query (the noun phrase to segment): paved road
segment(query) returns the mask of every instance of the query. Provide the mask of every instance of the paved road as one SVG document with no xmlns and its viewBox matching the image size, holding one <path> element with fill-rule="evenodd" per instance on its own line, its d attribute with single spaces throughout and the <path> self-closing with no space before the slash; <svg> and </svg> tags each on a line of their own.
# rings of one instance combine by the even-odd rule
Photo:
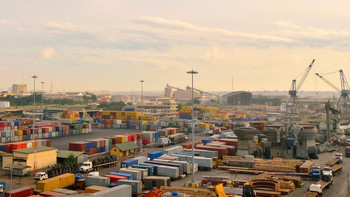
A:
<svg viewBox="0 0 350 197">
<path fill-rule="evenodd" d="M 80 141 L 88 139 L 101 138 L 108 136 L 129 133 L 137 132 L 136 130 L 122 129 L 93 129 L 93 133 L 72 136 L 52 138 L 52 147 L 55 147 L 61 150 L 68 150 L 68 142 Z M 336 176 L 334 179 L 334 184 L 329 188 L 324 191 L 324 196 L 332 196 L 343 197 L 350 196 L 348 191 L 350 183 L 350 158 L 344 158 L 343 167 L 344 165 L 343 172 L 340 176 Z M 229 171 L 216 169 L 208 172 L 206 171 L 200 171 L 195 174 L 195 180 L 201 181 L 203 175 L 207 175 L 228 176 L 235 180 L 247 180 L 254 176 L 252 175 L 238 174 L 238 175 L 227 172 Z M 304 182 L 306 186 L 302 188 L 298 188 L 293 192 L 288 196 L 295 197 L 301 197 L 306 192 L 309 185 L 317 181 L 313 181 L 308 180 Z M 324 153 L 319 155 L 319 159 L 315 161 L 317 165 L 321 165 L 325 163 L 333 157 L 335 153 Z M 17 188 L 24 184 L 25 185 L 33 185 L 34 183 L 30 177 L 24 178 L 21 181 L 17 180 L 14 181 L 14 187 L 12 188 Z M 191 181 L 191 175 L 183 179 L 175 181 L 171 183 L 174 186 L 182 186 L 186 182 Z M 108 173 L 108 172 L 117 171 L 119 167 L 114 167 L 112 168 L 104 168 L 100 170 L 100 175 L 104 175 Z M 163 148 L 145 148 L 143 152 L 136 155 L 147 155 L 147 153 L 153 151 L 160 150 Z M 195 137 L 195 141 L 199 141 L 203 139 L 208 138 L 208 136 L 196 135 Z M 0 181 L 6 181 L 9 186 L 10 180 L 5 176 L 1 176 Z M 344 148 L 341 148 L 340 152 L 344 153 Z"/>
</svg>

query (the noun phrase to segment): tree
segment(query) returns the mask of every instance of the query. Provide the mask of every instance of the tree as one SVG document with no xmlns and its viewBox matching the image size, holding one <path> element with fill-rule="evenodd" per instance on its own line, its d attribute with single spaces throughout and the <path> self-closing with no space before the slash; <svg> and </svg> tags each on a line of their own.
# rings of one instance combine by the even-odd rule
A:
<svg viewBox="0 0 350 197">
<path fill-rule="evenodd" d="M 75 165 L 77 160 L 73 154 L 71 154 L 73 153 L 69 154 L 67 159 L 65 160 L 65 164 L 70 165 Z"/>
</svg>

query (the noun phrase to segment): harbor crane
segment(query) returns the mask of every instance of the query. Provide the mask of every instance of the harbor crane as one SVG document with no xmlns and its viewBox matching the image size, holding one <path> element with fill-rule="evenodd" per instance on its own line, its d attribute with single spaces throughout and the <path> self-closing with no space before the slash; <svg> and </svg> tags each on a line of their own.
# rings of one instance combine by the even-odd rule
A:
<svg viewBox="0 0 350 197">
<path fill-rule="evenodd" d="M 294 120 L 294 115 L 296 111 L 297 107 L 297 104 L 299 100 L 297 96 L 297 92 L 299 91 L 306 79 L 315 61 L 315 59 L 313 59 L 309 66 L 301 73 L 298 77 L 302 74 L 302 76 L 299 81 L 297 85 L 297 82 L 295 78 L 294 80 L 293 78 L 291 87 L 288 93 L 289 93 L 290 97 L 288 101 L 287 106 L 291 106 L 291 115 L 292 119 L 291 122 L 295 121 Z"/>
<path fill-rule="evenodd" d="M 321 79 L 326 83 L 339 92 L 340 92 L 340 96 L 337 102 L 337 107 L 339 107 L 339 104 L 342 99 L 344 103 L 344 107 L 346 104 L 346 98 L 349 98 L 350 91 L 350 87 L 348 83 L 346 78 L 342 69 L 339 70 L 340 77 L 341 89 L 340 89 L 335 85 L 318 73 L 315 73 L 316 77 L 317 76 Z"/>
</svg>

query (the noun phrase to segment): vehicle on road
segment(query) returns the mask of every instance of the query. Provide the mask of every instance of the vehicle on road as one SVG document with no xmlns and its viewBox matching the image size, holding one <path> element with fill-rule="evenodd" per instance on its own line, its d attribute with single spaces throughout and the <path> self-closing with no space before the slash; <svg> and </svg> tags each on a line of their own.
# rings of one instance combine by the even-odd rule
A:
<svg viewBox="0 0 350 197">
<path fill-rule="evenodd" d="M 44 172 L 37 172 L 34 177 L 34 181 L 35 180 L 39 181 L 48 179 L 48 174 L 47 174 Z"/>
<path fill-rule="evenodd" d="M 329 167 L 324 167 L 321 172 L 321 180 L 320 180 L 314 184 L 311 184 L 309 187 L 308 191 L 311 192 L 317 193 L 318 196 L 322 196 L 323 190 L 328 187 L 328 186 L 333 184 L 333 173 L 331 168 Z"/>
</svg>

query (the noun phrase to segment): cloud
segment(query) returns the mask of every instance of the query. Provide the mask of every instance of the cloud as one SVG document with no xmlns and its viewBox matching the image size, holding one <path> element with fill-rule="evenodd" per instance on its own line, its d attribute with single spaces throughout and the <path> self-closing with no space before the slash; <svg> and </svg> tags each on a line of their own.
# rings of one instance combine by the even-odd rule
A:
<svg viewBox="0 0 350 197">
<path fill-rule="evenodd" d="M 45 59 L 50 59 L 55 55 L 56 51 L 55 49 L 50 47 L 46 47 L 42 52 L 42 58 Z"/>
<path fill-rule="evenodd" d="M 0 20 L 0 25 L 2 25 L 14 28 L 15 29 L 18 31 L 23 32 L 24 30 L 20 22 L 15 20 Z"/>
</svg>

